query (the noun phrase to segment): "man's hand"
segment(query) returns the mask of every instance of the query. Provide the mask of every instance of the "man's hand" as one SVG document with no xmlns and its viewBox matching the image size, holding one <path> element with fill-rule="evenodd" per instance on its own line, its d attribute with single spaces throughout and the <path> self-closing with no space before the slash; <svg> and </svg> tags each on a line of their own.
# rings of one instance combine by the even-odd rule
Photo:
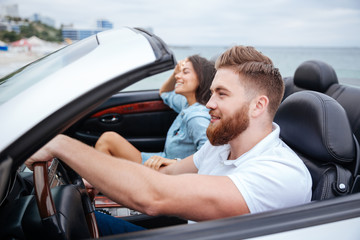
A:
<svg viewBox="0 0 360 240">
<path fill-rule="evenodd" d="M 56 143 L 62 136 L 63 135 L 58 135 L 35 153 L 28 159 L 26 160 L 25 165 L 31 170 L 33 170 L 33 164 L 36 162 L 44 162 L 52 160 L 54 157 L 51 152 L 51 150 L 52 146 L 56 144 Z"/>
<path fill-rule="evenodd" d="M 82 181 L 83 180 L 85 186 L 91 201 L 92 201 L 93 203 L 94 199 L 99 192 L 99 190 L 98 190 L 91 184 L 85 179 L 83 177 Z"/>
<path fill-rule="evenodd" d="M 45 145 L 44 147 L 39 150 L 28 159 L 26 160 L 25 164 L 29 169 L 33 171 L 33 164 L 36 162 L 44 162 L 49 161 L 53 159 L 53 157 Z"/>
<path fill-rule="evenodd" d="M 177 160 L 164 158 L 159 156 L 151 156 L 144 164 L 144 165 L 155 170 L 159 170 L 162 167 L 167 166 L 171 164 L 173 164 L 177 162 Z"/>
</svg>

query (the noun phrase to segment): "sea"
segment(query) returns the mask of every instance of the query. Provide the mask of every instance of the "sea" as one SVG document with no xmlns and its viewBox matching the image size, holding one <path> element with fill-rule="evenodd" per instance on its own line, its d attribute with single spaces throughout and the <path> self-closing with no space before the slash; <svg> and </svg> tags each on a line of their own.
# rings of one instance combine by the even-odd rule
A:
<svg viewBox="0 0 360 240">
<path fill-rule="evenodd" d="M 254 47 L 273 60 L 275 67 L 279 68 L 280 72 L 283 77 L 293 76 L 295 71 L 300 64 L 308 60 L 319 60 L 327 63 L 334 68 L 340 83 L 345 84 L 360 86 L 360 48 L 321 47 L 276 47 L 256 46 Z M 170 46 L 169 47 L 174 54 L 177 61 L 181 60 L 189 56 L 196 54 L 209 59 L 214 60 L 222 53 L 231 46 Z M 171 74 L 173 70 L 170 70 L 141 81 L 124 90 L 127 91 L 143 89 L 158 89 L 161 85 Z M 0 78 L 23 66 L 27 62 L 21 61 L 12 61 L 11 64 L 6 64 L 6 55 L 0 53 Z"/>
<path fill-rule="evenodd" d="M 334 69 L 338 77 L 340 83 L 349 85 L 360 86 L 360 48 L 342 48 L 338 47 L 334 48 L 316 47 L 273 47 L 255 46 L 255 48 L 270 58 L 278 69 L 283 77 L 288 77 L 293 76 L 298 66 L 302 63 L 309 60 L 319 60 L 331 65 Z M 170 50 L 173 51 L 177 61 L 181 60 L 192 55 L 197 54 L 208 59 L 214 60 L 231 46 L 169 46 Z M 167 72 L 160 74 L 135 84 L 125 90 L 151 89 L 158 89 L 164 81 L 171 75 L 172 71 L 167 71 Z"/>
</svg>

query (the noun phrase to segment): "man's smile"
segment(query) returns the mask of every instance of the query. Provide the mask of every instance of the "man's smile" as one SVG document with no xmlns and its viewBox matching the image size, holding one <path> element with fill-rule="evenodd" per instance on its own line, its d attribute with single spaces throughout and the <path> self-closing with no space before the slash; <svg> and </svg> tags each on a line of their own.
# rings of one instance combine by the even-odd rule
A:
<svg viewBox="0 0 360 240">
<path fill-rule="evenodd" d="M 220 120 L 221 119 L 220 116 L 216 115 L 212 113 L 210 113 L 211 120 L 209 121 L 212 123 L 214 123 Z"/>
</svg>

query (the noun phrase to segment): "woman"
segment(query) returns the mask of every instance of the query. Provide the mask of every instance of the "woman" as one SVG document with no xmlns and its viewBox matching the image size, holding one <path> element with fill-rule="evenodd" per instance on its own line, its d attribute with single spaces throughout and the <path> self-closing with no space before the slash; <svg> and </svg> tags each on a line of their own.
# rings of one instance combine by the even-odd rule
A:
<svg viewBox="0 0 360 240">
<path fill-rule="evenodd" d="M 209 89 L 215 73 L 214 63 L 197 55 L 193 55 L 179 62 L 171 76 L 162 86 L 159 92 L 161 97 L 166 104 L 179 114 L 174 121 L 168 131 L 164 149 L 164 151 L 159 153 L 149 153 L 141 152 L 128 142 L 125 138 L 114 132 L 106 132 L 100 137 L 95 146 L 96 149 L 103 152 L 114 156 L 124 158 L 139 163 L 143 163 L 147 166 L 157 169 L 164 165 L 168 165 L 177 161 L 176 159 L 184 158 L 194 153 L 207 141 L 206 130 L 210 121 L 210 117 L 208 113 L 208 109 L 204 106 L 210 97 L 210 91 Z"/>
</svg>

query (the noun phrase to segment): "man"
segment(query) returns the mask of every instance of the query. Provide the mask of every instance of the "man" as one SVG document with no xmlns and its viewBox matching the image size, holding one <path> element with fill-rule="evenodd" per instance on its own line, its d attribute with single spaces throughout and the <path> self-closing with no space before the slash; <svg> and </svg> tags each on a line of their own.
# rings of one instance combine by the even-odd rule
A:
<svg viewBox="0 0 360 240">
<path fill-rule="evenodd" d="M 80 142 L 60 134 L 26 162 L 27 166 L 31 168 L 32 163 L 38 161 L 47 161 L 57 156 L 103 193 L 120 204 L 150 215 L 173 215 L 190 220 L 201 221 L 264 211 L 306 203 L 311 200 L 311 177 L 305 166 L 295 153 L 279 139 L 279 126 L 272 122 L 283 95 L 284 87 L 280 73 L 273 65 L 270 59 L 251 47 L 235 46 L 221 55 L 216 63 L 217 72 L 211 86 L 212 95 L 206 106 L 210 109 L 211 121 L 207 133 L 209 140 L 199 151 L 177 163 L 161 168 L 157 164 L 150 166 L 160 171 L 156 171 L 141 165 L 104 154 Z"/>
</svg>

